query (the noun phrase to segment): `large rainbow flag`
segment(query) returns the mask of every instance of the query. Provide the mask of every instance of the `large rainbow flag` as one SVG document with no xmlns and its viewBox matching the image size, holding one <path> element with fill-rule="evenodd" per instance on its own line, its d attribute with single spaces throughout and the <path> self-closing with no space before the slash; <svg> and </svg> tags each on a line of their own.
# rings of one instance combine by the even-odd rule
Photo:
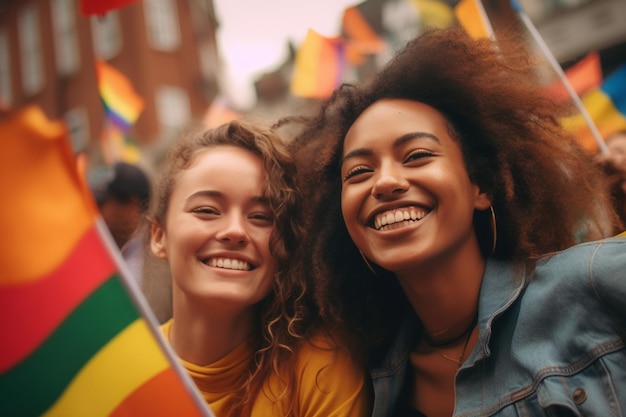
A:
<svg viewBox="0 0 626 417">
<path fill-rule="evenodd" d="M 0 206 L 0 229 L 4 233 L 0 242 L 0 358 L 0 416 L 25 417 L 33 416 L 92 417 L 170 416 L 209 417 L 213 415 L 158 330 L 158 325 L 135 283 L 126 278 L 125 267 L 101 219 L 83 178 L 78 172 L 65 126 L 60 122 L 50 122 L 37 107 L 29 107 L 0 123 L 0 184 L 8 199 Z"/>
</svg>

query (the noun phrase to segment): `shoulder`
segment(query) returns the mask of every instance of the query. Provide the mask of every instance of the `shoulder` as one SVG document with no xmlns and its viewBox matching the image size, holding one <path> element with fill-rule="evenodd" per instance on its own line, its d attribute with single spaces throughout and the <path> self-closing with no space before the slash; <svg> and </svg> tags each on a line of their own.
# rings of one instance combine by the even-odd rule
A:
<svg viewBox="0 0 626 417">
<path fill-rule="evenodd" d="M 537 270 L 552 270 L 559 271 L 558 275 L 563 276 L 581 275 L 585 277 L 589 277 L 594 275 L 599 277 L 618 274 L 620 276 L 626 275 L 624 268 L 626 265 L 626 237 L 620 237 L 618 236 L 599 240 L 587 242 L 576 245 L 560 252 L 549 254 L 538 260 L 537 265 Z"/>
<path fill-rule="evenodd" d="M 327 336 L 317 335 L 302 343 L 298 352 L 297 359 L 297 366 L 298 378 L 302 380 L 309 378 L 313 381 L 329 381 L 336 380 L 340 375 L 342 382 L 353 381 L 362 381 L 365 372 L 365 368 L 348 351 L 345 347 L 339 345 L 332 339 Z"/>
<path fill-rule="evenodd" d="M 525 296 L 532 294 L 534 299 L 555 305 L 562 304 L 569 309 L 580 308 L 593 309 L 599 311 L 607 308 L 613 312 L 620 311 L 619 315 L 623 317 L 626 313 L 626 304 L 622 302 L 626 295 L 626 237 L 614 237 L 580 244 L 561 252 L 555 253 L 538 260 Z"/>
<path fill-rule="evenodd" d="M 369 415 L 370 411 L 371 396 L 366 369 L 343 347 L 337 344 L 330 338 L 323 336 L 316 336 L 305 342 L 299 348 L 295 372 L 296 384 L 295 390 L 297 394 L 296 407 L 298 416 L 321 416 L 338 415 L 350 417 Z"/>
</svg>

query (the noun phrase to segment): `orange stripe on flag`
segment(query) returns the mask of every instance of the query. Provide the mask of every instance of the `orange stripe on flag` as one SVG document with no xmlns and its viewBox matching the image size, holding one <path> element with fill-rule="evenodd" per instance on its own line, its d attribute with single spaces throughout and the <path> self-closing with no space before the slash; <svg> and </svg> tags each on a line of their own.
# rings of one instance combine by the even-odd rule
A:
<svg viewBox="0 0 626 417">
<path fill-rule="evenodd" d="M 82 238 L 63 264 L 49 275 L 37 281 L 14 285 L 0 285 L 0 334 L 20 336 L 13 338 L 11 343 L 4 345 L 0 359 L 0 374 L 25 358 L 40 345 L 71 312 L 115 271 L 116 267 L 103 244 L 94 225 Z"/>
<path fill-rule="evenodd" d="M 493 30 L 480 0 L 462 0 L 454 7 L 454 12 L 459 22 L 471 37 L 475 38 L 487 38 L 492 37 Z"/>
<path fill-rule="evenodd" d="M 5 173 L 14 174 L 0 176 L 0 188 L 11 200 L 5 204 L 0 205 L 0 228 L 2 235 L 0 242 L 0 285 L 32 281 L 48 274 L 64 261 L 95 219 L 97 209 L 89 191 L 85 189 L 85 183 L 76 170 L 76 163 L 67 138 L 68 133 L 63 123 L 49 121 L 39 109 L 33 106 L 25 109 L 0 124 L 0 165 Z"/>
<path fill-rule="evenodd" d="M 383 41 L 373 29 L 357 8 L 353 6 L 345 9 L 342 19 L 342 27 L 348 40 L 347 49 L 347 57 L 349 62 L 354 65 L 362 63 L 366 55 L 376 54 L 382 51 L 385 45 Z"/>
<path fill-rule="evenodd" d="M 187 400 L 188 394 L 183 388 L 178 378 L 170 367 L 157 375 L 142 385 L 131 394 L 111 413 L 109 417 L 134 417 L 140 415 L 144 415 L 152 417 L 161 417 L 180 416 L 191 417 L 202 416 L 197 408 Z M 155 402 L 155 397 L 164 400 L 159 403 Z"/>
</svg>

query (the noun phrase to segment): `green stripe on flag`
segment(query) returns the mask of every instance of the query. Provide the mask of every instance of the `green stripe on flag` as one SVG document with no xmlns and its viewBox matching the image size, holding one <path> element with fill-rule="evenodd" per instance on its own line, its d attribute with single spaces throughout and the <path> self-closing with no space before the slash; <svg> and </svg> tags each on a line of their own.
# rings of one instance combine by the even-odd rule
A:
<svg viewBox="0 0 626 417">
<path fill-rule="evenodd" d="M 79 370 L 83 367 L 88 360 L 122 330 L 139 317 L 138 311 L 131 300 L 119 277 L 114 274 L 82 302 L 32 354 L 16 366 L 0 376 L 0 389 L 3 399 L 0 403 L 0 416 L 18 416 L 22 417 L 39 416 L 53 405 Z M 7 337 L 20 337 L 16 333 Z M 36 314 L 36 306 L 33 306 L 33 314 Z"/>
</svg>

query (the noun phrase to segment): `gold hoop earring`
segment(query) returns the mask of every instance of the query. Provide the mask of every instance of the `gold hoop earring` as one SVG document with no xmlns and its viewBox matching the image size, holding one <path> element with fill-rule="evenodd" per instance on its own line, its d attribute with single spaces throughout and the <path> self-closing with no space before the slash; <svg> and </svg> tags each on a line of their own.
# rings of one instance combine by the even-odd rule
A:
<svg viewBox="0 0 626 417">
<path fill-rule="evenodd" d="M 361 251 L 359 249 L 359 252 L 369 270 L 375 275 L 377 275 L 376 271 L 373 268 L 370 262 L 369 261 Z"/>
<path fill-rule="evenodd" d="M 495 211 L 492 204 L 490 207 L 491 217 L 491 227 L 493 236 L 492 237 L 492 248 L 491 255 L 495 254 L 495 250 L 497 241 L 497 228 L 495 212 Z"/>
</svg>

